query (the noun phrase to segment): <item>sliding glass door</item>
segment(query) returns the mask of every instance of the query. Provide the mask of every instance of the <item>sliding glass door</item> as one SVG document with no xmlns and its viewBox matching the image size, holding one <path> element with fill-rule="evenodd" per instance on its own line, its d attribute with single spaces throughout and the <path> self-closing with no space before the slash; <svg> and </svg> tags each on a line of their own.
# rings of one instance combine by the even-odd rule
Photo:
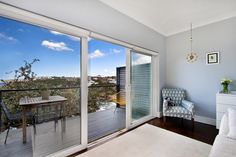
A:
<svg viewBox="0 0 236 157">
<path fill-rule="evenodd" d="M 142 123 L 153 117 L 153 106 L 152 108 L 153 100 L 152 96 L 153 94 L 153 61 L 152 55 L 150 55 L 134 51 L 128 51 L 127 58 L 127 65 L 128 69 L 127 74 L 127 81 L 129 93 L 127 96 L 129 97 L 128 105 L 127 120 L 127 127 L 129 128 L 131 127 Z"/>
<path fill-rule="evenodd" d="M 89 59 L 88 74 L 88 141 L 91 142 L 125 128 L 125 112 L 126 108 L 125 93 L 125 48 L 121 46 L 100 40 L 96 39 L 90 39 L 88 47 L 88 61 Z"/>
<path fill-rule="evenodd" d="M 146 55 L 134 52 L 131 52 L 131 99 L 132 109 L 131 107 L 132 115 L 132 121 L 138 120 L 142 118 L 150 115 L 152 100 L 152 85 L 151 64 L 151 56 Z"/>
</svg>

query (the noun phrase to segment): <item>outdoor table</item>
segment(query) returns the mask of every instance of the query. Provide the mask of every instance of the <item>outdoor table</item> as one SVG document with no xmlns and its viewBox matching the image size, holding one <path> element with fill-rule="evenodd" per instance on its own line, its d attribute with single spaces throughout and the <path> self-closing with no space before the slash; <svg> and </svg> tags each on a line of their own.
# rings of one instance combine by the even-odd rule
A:
<svg viewBox="0 0 236 157">
<path fill-rule="evenodd" d="M 19 104 L 22 108 L 22 113 L 23 111 L 22 118 L 22 127 L 23 139 L 23 143 L 26 143 L 27 139 L 27 119 L 26 115 L 27 111 L 31 111 L 31 109 L 37 107 L 37 106 L 46 105 L 56 105 L 56 109 L 58 105 L 63 105 L 63 102 L 67 101 L 67 98 L 58 95 L 56 96 L 50 96 L 48 100 L 42 100 L 42 97 L 35 97 L 33 98 L 29 97 L 25 97 L 20 99 Z"/>
</svg>

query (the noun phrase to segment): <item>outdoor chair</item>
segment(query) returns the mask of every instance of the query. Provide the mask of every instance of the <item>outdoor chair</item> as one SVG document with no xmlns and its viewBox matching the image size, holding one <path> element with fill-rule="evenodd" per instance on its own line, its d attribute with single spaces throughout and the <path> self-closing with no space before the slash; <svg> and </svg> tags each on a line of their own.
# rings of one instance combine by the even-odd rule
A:
<svg viewBox="0 0 236 157">
<path fill-rule="evenodd" d="M 194 105 L 192 102 L 185 100 L 186 97 L 185 90 L 176 88 L 166 88 L 162 89 L 163 107 L 163 112 L 164 122 L 166 121 L 166 117 L 176 117 L 189 120 L 192 120 L 192 128 L 194 128 Z M 167 100 L 168 99 L 170 100 Z M 170 103 L 172 104 L 169 104 Z"/>
<path fill-rule="evenodd" d="M 125 91 L 122 90 L 120 91 L 117 93 L 116 93 L 113 95 L 111 97 L 112 102 L 116 103 L 116 107 L 114 111 L 114 114 L 118 108 L 125 108 L 126 104 L 125 95 Z"/>
<path fill-rule="evenodd" d="M 14 113 L 9 112 L 9 110 L 6 106 L 3 101 L 0 104 L 1 110 L 2 108 L 4 115 L 5 113 L 6 121 L 6 125 L 7 131 L 5 139 L 4 144 L 6 144 L 8 135 L 9 133 L 9 131 L 11 127 L 15 127 L 17 126 L 16 122 L 22 120 L 22 112 Z M 35 115 L 31 112 L 27 112 L 26 114 L 29 119 L 31 120 L 31 124 L 33 125 L 34 129 L 35 133 L 36 132 L 35 119 Z"/>
<path fill-rule="evenodd" d="M 39 124 L 47 122 L 54 121 L 54 131 L 56 131 L 56 127 L 58 123 L 58 121 L 63 119 L 64 117 L 62 116 L 64 116 L 62 112 L 62 108 L 59 109 L 58 112 L 49 110 L 50 106 L 44 105 L 40 105 L 36 108 L 35 119 L 35 124 Z M 47 112 L 45 109 L 47 107 L 49 107 Z M 39 112 L 40 109 L 44 112 L 42 113 Z M 36 128 L 35 130 L 35 135 L 36 133 Z"/>
</svg>

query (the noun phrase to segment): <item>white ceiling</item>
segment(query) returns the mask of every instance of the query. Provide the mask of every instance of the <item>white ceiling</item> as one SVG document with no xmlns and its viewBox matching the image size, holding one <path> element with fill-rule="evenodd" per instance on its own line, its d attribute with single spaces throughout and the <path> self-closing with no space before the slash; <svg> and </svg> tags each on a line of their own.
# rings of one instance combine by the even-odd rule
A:
<svg viewBox="0 0 236 157">
<path fill-rule="evenodd" d="M 145 25 L 166 36 L 172 35 L 184 31 L 189 30 L 190 24 L 192 22 L 194 28 L 236 16 L 236 0 L 99 0 L 102 2 L 128 16 Z"/>
</svg>

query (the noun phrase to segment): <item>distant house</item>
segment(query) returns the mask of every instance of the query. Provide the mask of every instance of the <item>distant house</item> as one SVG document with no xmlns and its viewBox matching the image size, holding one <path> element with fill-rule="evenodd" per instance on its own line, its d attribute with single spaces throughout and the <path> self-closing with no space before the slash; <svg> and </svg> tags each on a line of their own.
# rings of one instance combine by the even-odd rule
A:
<svg viewBox="0 0 236 157">
<path fill-rule="evenodd" d="M 116 79 L 112 78 L 110 78 L 109 77 L 108 82 L 112 84 L 116 84 Z"/>
<path fill-rule="evenodd" d="M 98 84 L 98 83 L 92 80 L 89 80 L 88 82 L 88 86 L 90 86 L 94 84 Z"/>
</svg>

